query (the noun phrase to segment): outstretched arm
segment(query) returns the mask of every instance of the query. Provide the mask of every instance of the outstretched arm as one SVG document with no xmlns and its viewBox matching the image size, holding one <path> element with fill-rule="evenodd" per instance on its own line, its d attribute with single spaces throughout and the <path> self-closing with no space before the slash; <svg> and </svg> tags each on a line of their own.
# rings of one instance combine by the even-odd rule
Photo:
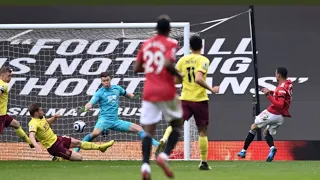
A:
<svg viewBox="0 0 320 180">
<path fill-rule="evenodd" d="M 85 106 L 85 111 L 86 111 L 92 108 L 93 106 L 94 105 L 90 102 L 88 102 Z"/>
<path fill-rule="evenodd" d="M 132 99 L 134 96 L 134 94 L 133 93 L 129 93 L 120 86 L 119 87 L 120 91 L 120 95 L 121 95 L 128 98 Z"/>
<path fill-rule="evenodd" d="M 100 91 L 99 91 L 95 93 L 91 99 L 85 106 L 83 111 L 85 112 L 92 108 L 94 104 L 95 104 L 99 101 L 100 97 Z"/>
<path fill-rule="evenodd" d="M 36 152 L 41 152 L 42 150 L 41 146 L 36 142 L 36 140 L 35 136 L 36 136 L 35 132 L 29 132 L 29 138 L 33 145 L 34 145 Z"/>
<path fill-rule="evenodd" d="M 59 114 L 55 114 L 55 115 L 48 119 L 47 120 L 47 121 L 50 126 L 55 122 L 57 118 L 61 117 L 61 115 Z"/>
<path fill-rule="evenodd" d="M 134 94 L 132 93 L 126 93 L 125 97 L 130 98 L 130 99 L 134 97 Z"/>
</svg>

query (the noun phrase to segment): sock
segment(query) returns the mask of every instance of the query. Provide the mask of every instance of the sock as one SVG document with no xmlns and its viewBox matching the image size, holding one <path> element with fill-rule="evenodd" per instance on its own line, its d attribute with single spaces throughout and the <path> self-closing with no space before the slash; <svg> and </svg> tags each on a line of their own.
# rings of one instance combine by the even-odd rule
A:
<svg viewBox="0 0 320 180">
<path fill-rule="evenodd" d="M 24 130 L 20 127 L 19 128 L 15 130 L 15 131 L 18 137 L 19 136 L 21 138 L 30 145 L 31 143 L 32 145 L 32 143 L 27 135 Z"/>
<path fill-rule="evenodd" d="M 100 149 L 100 145 L 90 142 L 82 142 L 81 145 L 81 149 L 88 150 L 99 150 Z"/>
<path fill-rule="evenodd" d="M 254 138 L 256 134 L 256 131 L 254 130 L 250 130 L 245 140 L 245 141 L 243 149 L 246 150 L 247 150 Z"/>
<path fill-rule="evenodd" d="M 151 150 L 152 138 L 149 136 L 145 136 L 142 141 L 142 147 L 143 159 L 143 163 L 151 164 L 150 163 L 150 158 Z"/>
<path fill-rule="evenodd" d="M 171 152 L 174 148 L 178 141 L 180 136 L 180 128 L 177 128 L 173 129 L 168 139 L 167 144 L 167 145 L 164 152 L 169 156 Z"/>
<path fill-rule="evenodd" d="M 269 146 L 269 147 L 273 147 L 274 145 L 274 141 L 272 136 L 268 133 L 265 137 L 265 139 L 267 143 Z"/>
<path fill-rule="evenodd" d="M 203 137 L 199 136 L 199 141 L 200 153 L 200 157 L 201 161 L 207 161 L 208 151 L 208 140 L 207 136 Z"/>
<path fill-rule="evenodd" d="M 138 135 L 140 139 L 143 139 L 146 135 L 145 131 L 144 130 L 140 130 L 142 131 L 138 132 Z M 153 146 L 158 147 L 159 144 L 160 143 L 153 138 L 152 139 L 152 144 Z"/>
<path fill-rule="evenodd" d="M 162 140 L 168 140 L 169 137 L 172 131 L 172 126 L 168 126 L 163 136 Z"/>
<path fill-rule="evenodd" d="M 82 141 L 85 142 L 91 142 L 92 138 L 91 138 L 90 134 L 87 134 L 83 139 Z M 80 150 L 80 149 L 78 146 L 76 149 L 75 147 L 75 152 L 79 152 Z"/>
</svg>

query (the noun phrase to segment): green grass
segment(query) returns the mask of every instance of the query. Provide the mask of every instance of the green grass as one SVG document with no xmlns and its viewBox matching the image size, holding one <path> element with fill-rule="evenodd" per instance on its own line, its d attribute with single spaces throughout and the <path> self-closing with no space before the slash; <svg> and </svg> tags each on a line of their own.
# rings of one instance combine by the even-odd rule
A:
<svg viewBox="0 0 320 180">
<path fill-rule="evenodd" d="M 141 179 L 140 174 L 140 161 L 94 161 L 72 162 L 59 162 L 37 161 L 0 161 L 0 179 L 7 180 L 132 180 Z M 266 162 L 245 161 L 225 162 L 209 162 L 212 168 L 212 171 L 200 171 L 197 169 L 198 163 L 197 161 L 182 162 L 183 161 L 171 161 L 170 164 L 175 174 L 177 180 L 251 180 L 255 179 L 264 180 L 268 180 L 272 179 L 277 180 L 313 180 L 320 179 L 320 161 L 301 161 L 279 162 L 266 163 Z M 167 179 L 159 168 L 152 161 L 152 180 L 163 180 Z"/>
</svg>

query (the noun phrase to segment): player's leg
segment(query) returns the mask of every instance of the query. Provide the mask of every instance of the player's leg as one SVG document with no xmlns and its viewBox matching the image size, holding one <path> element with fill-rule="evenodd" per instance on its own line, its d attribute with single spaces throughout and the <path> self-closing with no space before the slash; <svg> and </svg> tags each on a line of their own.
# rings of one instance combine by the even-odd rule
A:
<svg viewBox="0 0 320 180">
<path fill-rule="evenodd" d="M 67 161 L 69 160 L 78 161 L 82 160 L 82 157 L 80 155 L 80 154 L 74 152 L 75 154 L 70 150 L 69 149 L 71 146 L 71 138 L 66 136 L 58 136 L 56 141 L 51 147 L 47 149 L 48 153 L 54 157 L 55 157 L 55 161 Z"/>
<path fill-rule="evenodd" d="M 266 128 L 263 133 L 266 141 L 270 148 L 270 151 L 266 160 L 268 162 L 274 161 L 273 160 L 276 154 L 277 150 L 276 146 L 275 148 L 273 137 L 276 133 L 277 128 L 283 124 L 283 117 L 280 115 L 274 115 L 270 113 L 269 117 L 270 123 Z"/>
<path fill-rule="evenodd" d="M 84 142 L 90 142 L 97 137 L 104 131 L 105 125 L 102 120 L 98 120 L 95 126 L 93 131 L 85 136 L 82 140 Z M 77 147 L 76 149 L 75 147 L 75 152 L 79 152 L 81 148 Z"/>
<path fill-rule="evenodd" d="M 70 148 L 74 148 L 76 147 L 80 148 L 84 150 L 101 150 L 99 151 L 104 152 L 110 147 L 114 144 L 114 140 L 112 140 L 106 143 L 100 145 L 100 144 L 93 143 L 91 142 L 81 141 L 77 139 L 71 138 L 70 139 L 71 141 Z"/>
<path fill-rule="evenodd" d="M 146 136 L 146 133 L 141 126 L 134 123 L 122 120 L 116 120 L 114 126 L 112 128 L 113 130 L 123 132 L 134 132 L 138 133 L 139 138 L 142 139 Z M 159 145 L 159 142 L 152 138 L 152 145 L 156 147 Z"/>
<path fill-rule="evenodd" d="M 164 151 L 166 143 L 172 131 L 172 126 L 168 126 L 163 136 L 159 141 L 160 143 L 157 149 L 156 150 L 155 155 L 157 156 L 159 153 Z M 183 120 L 189 120 L 193 114 L 192 111 L 191 107 L 190 107 L 188 102 L 186 101 L 181 101 L 182 108 L 183 112 Z"/>
<path fill-rule="evenodd" d="M 5 116 L 6 120 L 5 127 L 11 126 L 10 127 L 14 128 L 17 135 L 18 136 L 26 142 L 27 142 L 32 149 L 34 146 L 30 140 L 28 136 L 22 128 L 19 122 L 11 117 L 12 116 L 6 115 Z"/>
<path fill-rule="evenodd" d="M 145 132 L 145 135 L 142 140 L 142 148 L 143 160 L 141 168 L 141 172 L 143 177 L 143 179 L 150 179 L 151 173 L 150 160 L 150 156 L 152 147 L 152 137 L 155 132 L 156 127 L 156 123 L 158 123 L 161 119 L 161 112 L 160 110 L 155 103 L 150 102 L 146 101 L 142 101 L 142 110 L 140 119 L 140 123 L 141 123 Z"/>
<path fill-rule="evenodd" d="M 159 103 L 158 105 L 159 107 L 162 111 L 165 119 L 170 122 L 170 124 L 172 127 L 172 131 L 168 139 L 164 152 L 162 152 L 157 156 L 156 160 L 158 165 L 162 168 L 165 173 L 169 178 L 173 178 L 173 173 L 169 167 L 167 163 L 170 154 L 175 147 L 179 139 L 182 129 L 183 120 L 182 119 L 182 109 L 180 101 L 177 97 L 173 100 L 168 102 Z"/>
<path fill-rule="evenodd" d="M 257 132 L 257 129 L 262 128 L 267 126 L 269 122 L 268 119 L 268 112 L 265 110 L 262 112 L 257 116 L 256 117 L 255 122 L 252 124 L 248 134 L 246 137 L 243 148 L 238 154 L 239 157 L 244 158 L 246 157 L 246 152 L 254 138 Z"/>
<path fill-rule="evenodd" d="M 207 129 L 209 122 L 209 105 L 208 101 L 205 101 L 201 102 L 190 102 L 190 106 L 194 115 L 194 116 L 198 130 L 199 135 L 199 139 L 200 157 L 201 161 L 199 167 L 200 170 L 209 170 L 212 168 L 208 165 L 207 161 L 208 151 L 208 144 Z"/>
</svg>

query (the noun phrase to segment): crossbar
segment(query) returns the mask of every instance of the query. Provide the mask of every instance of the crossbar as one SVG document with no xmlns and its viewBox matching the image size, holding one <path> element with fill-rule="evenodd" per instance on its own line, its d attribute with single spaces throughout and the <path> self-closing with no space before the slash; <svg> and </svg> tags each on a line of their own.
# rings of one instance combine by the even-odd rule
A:
<svg viewBox="0 0 320 180">
<path fill-rule="evenodd" d="M 115 29 L 119 28 L 120 29 L 144 28 L 155 28 L 157 24 L 158 23 L 60 23 L 56 24 L 0 24 L 0 29 L 105 29 L 103 28 Z M 188 26 L 191 24 L 188 22 L 172 22 L 170 27 L 177 28 L 182 28 L 186 26 Z"/>
</svg>

